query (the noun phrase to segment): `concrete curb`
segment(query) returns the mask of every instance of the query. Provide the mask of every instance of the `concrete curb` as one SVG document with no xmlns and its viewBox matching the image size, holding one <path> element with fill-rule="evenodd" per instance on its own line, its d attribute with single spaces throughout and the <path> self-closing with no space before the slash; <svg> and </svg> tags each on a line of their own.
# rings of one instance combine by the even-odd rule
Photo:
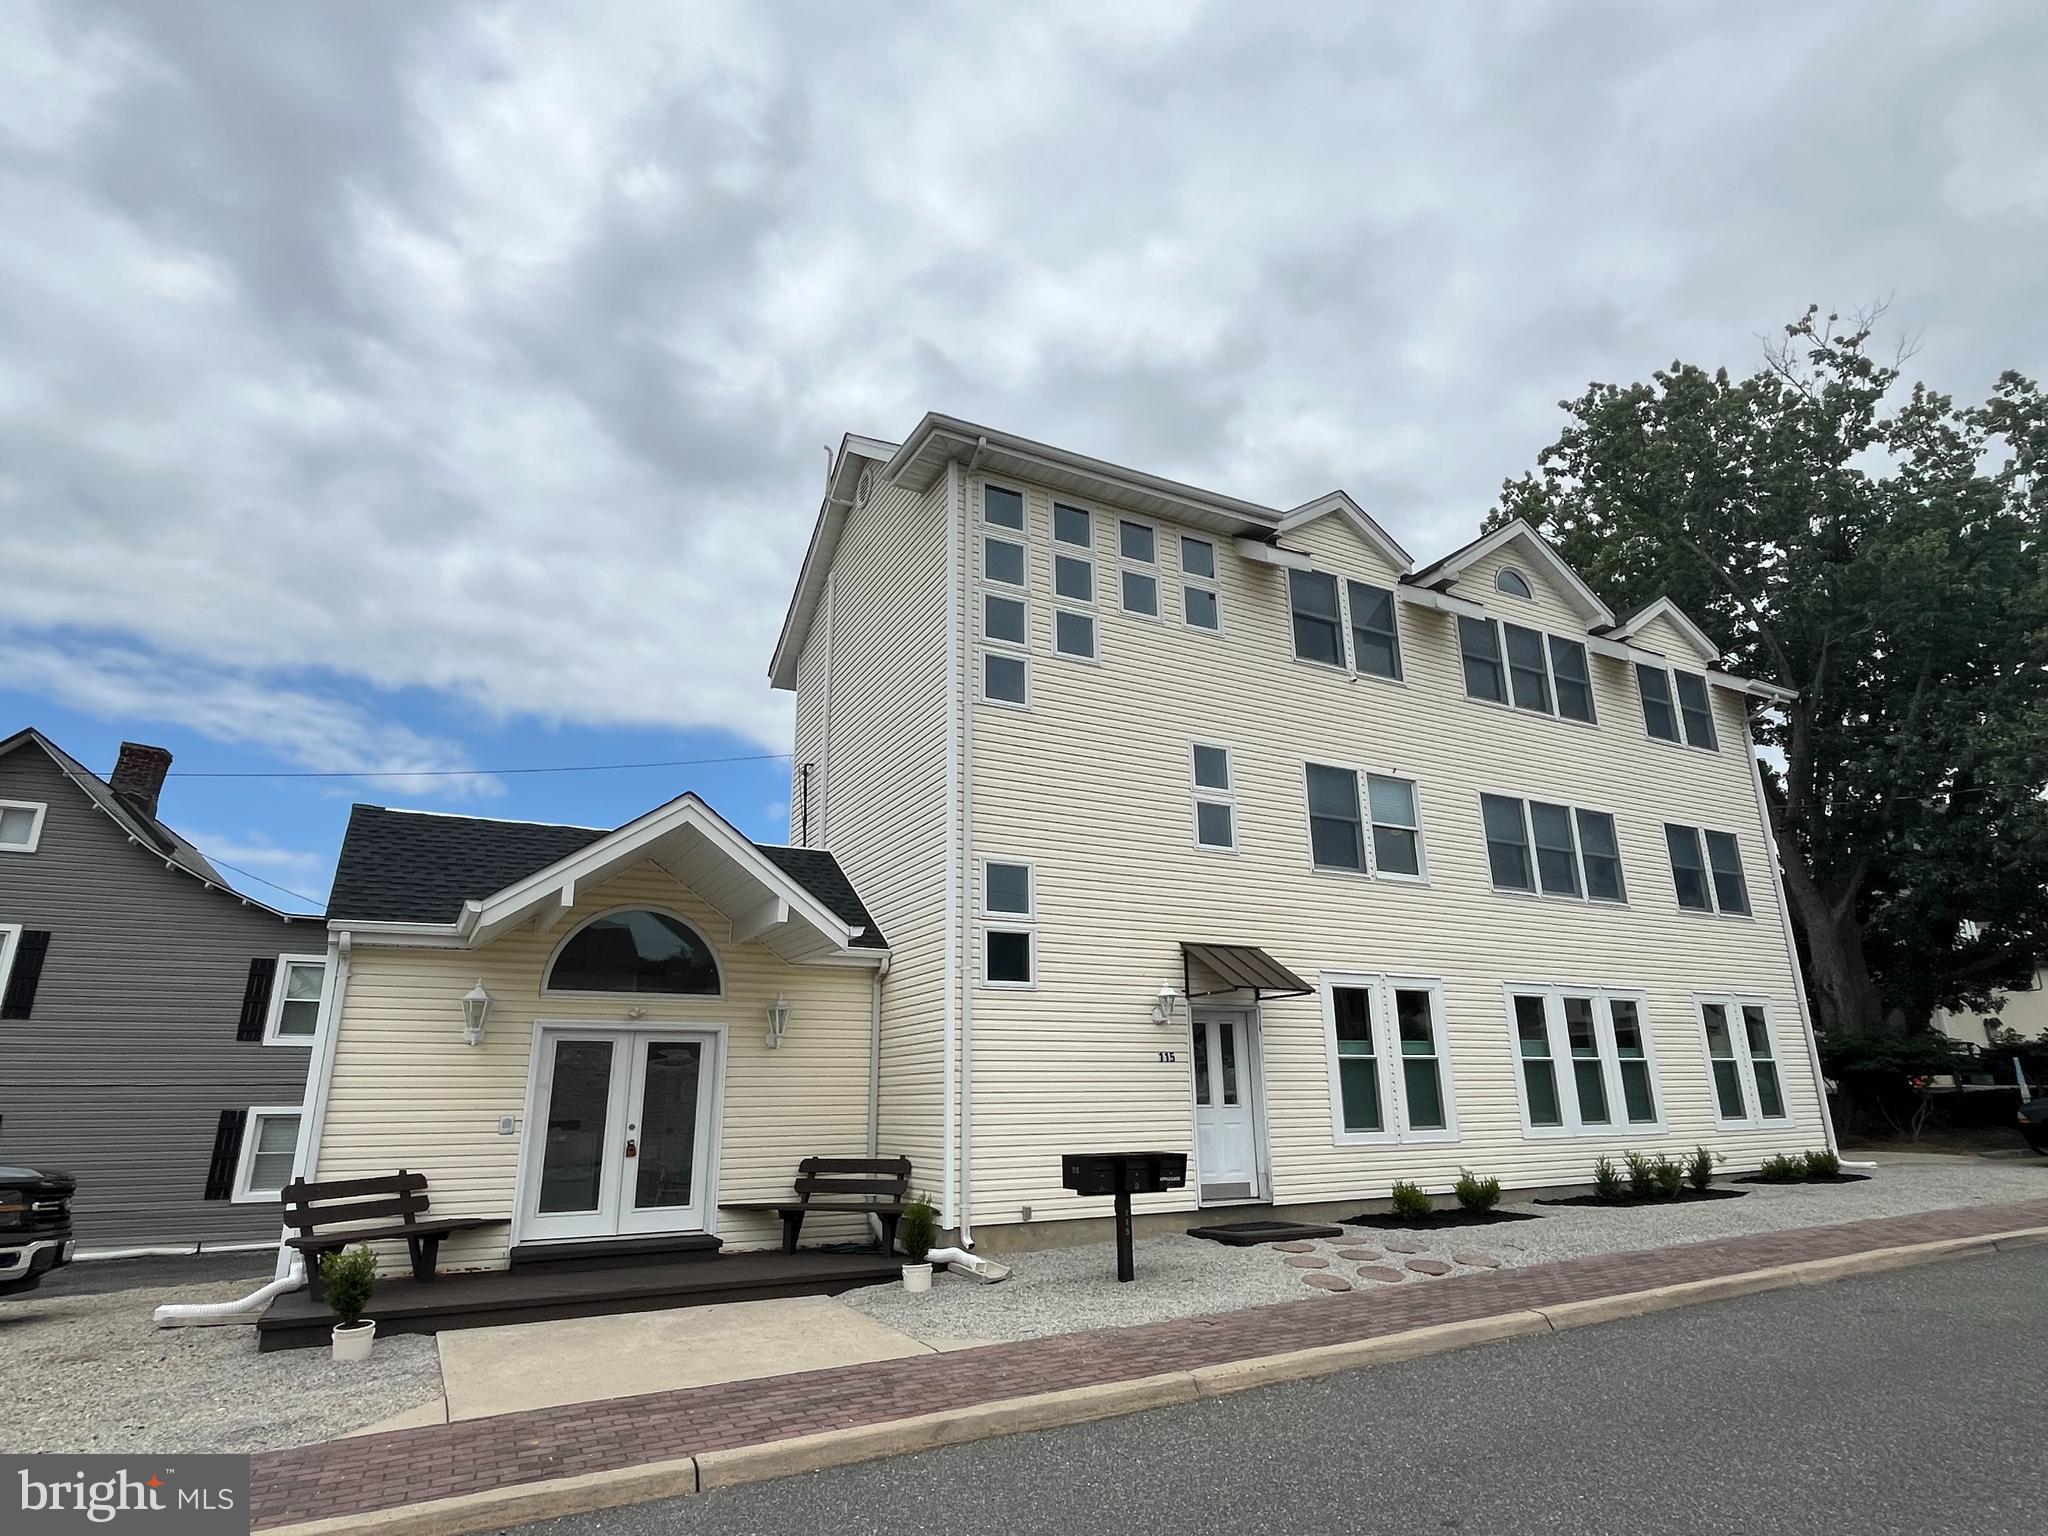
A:
<svg viewBox="0 0 2048 1536">
<path fill-rule="evenodd" d="M 1517 1338 L 1772 1290 L 2048 1243 L 2048 1225 L 2000 1233 L 1878 1249 L 1412 1330 L 1378 1337 L 1030 1396 L 584 1475 L 552 1479 L 361 1514 L 263 1528 L 263 1536 L 467 1536 L 509 1525 L 627 1505 L 1127 1414 Z"/>
</svg>

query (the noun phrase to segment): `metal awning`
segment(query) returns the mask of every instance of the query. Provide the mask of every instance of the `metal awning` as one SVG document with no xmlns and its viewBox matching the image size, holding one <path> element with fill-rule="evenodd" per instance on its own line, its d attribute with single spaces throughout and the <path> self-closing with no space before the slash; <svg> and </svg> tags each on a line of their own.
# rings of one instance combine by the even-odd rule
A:
<svg viewBox="0 0 2048 1536">
<path fill-rule="evenodd" d="M 1259 998 L 1310 995 L 1315 989 L 1257 946 L 1182 942 L 1185 995 L 1191 998 L 1249 989 Z M 1228 985 L 1219 990 L 1197 992 L 1192 983 L 1193 969 L 1197 964 Z"/>
</svg>

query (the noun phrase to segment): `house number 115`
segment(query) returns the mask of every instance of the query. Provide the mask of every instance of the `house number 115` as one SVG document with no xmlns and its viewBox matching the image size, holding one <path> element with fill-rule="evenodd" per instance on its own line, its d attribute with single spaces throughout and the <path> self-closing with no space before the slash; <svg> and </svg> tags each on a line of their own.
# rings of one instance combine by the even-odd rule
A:
<svg viewBox="0 0 2048 1536">
<path fill-rule="evenodd" d="M 1178 1061 L 1178 1051 L 1168 1050 L 1157 1051 L 1158 1062 L 1170 1064 Z"/>
</svg>

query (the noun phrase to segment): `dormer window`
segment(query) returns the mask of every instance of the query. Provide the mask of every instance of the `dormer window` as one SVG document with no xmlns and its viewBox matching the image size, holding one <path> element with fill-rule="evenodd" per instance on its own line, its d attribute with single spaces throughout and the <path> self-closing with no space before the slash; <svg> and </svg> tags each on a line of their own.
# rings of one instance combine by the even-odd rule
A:
<svg viewBox="0 0 2048 1536">
<path fill-rule="evenodd" d="M 1524 600 L 1534 600 L 1534 592 L 1531 584 L 1523 573 L 1513 566 L 1502 566 L 1496 574 L 1495 585 L 1500 592 Z"/>
</svg>

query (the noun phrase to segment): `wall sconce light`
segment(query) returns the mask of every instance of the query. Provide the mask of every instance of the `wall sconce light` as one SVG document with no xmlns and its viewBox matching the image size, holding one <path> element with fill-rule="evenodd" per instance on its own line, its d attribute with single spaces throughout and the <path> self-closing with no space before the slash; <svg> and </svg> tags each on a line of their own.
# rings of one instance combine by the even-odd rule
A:
<svg viewBox="0 0 2048 1536">
<path fill-rule="evenodd" d="M 769 1049 L 778 1049 L 786 1032 L 791 1011 L 790 1004 L 779 994 L 777 999 L 766 1008 L 769 1028 L 766 1039 Z"/>
<path fill-rule="evenodd" d="M 473 1047 L 481 1045 L 486 1020 L 492 1000 L 480 978 L 477 983 L 462 999 L 464 1014 L 463 1038 L 466 1045 Z"/>
<path fill-rule="evenodd" d="M 1181 994 L 1169 986 L 1163 986 L 1158 990 L 1157 999 L 1151 1013 L 1151 1022 L 1158 1026 L 1167 1026 L 1173 1022 L 1176 1011 L 1185 1012 L 1186 1003 Z"/>
</svg>

